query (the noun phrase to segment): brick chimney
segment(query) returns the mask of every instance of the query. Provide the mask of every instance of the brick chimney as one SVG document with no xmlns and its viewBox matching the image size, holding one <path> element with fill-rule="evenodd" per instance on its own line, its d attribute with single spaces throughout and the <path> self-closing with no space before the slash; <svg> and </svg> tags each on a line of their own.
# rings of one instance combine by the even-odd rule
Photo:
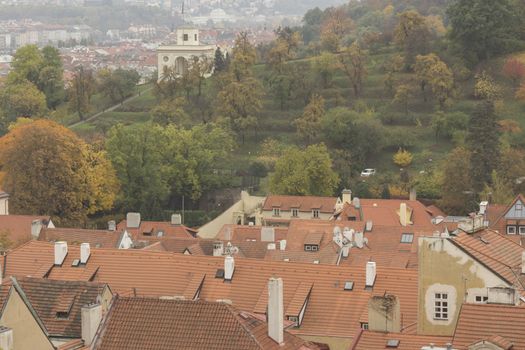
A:
<svg viewBox="0 0 525 350">
<path fill-rule="evenodd" d="M 374 262 L 367 262 L 366 267 L 366 282 L 365 287 L 373 287 L 375 282 L 376 276 L 376 263 Z"/>
<path fill-rule="evenodd" d="M 86 264 L 90 256 L 90 244 L 88 243 L 82 243 L 80 247 L 80 263 L 82 264 Z"/>
<path fill-rule="evenodd" d="M 268 336 L 279 344 L 284 342 L 284 323 L 283 286 L 283 282 L 281 278 L 269 278 L 268 289 Z"/>
<path fill-rule="evenodd" d="M 225 257 L 224 266 L 224 280 L 229 281 L 231 281 L 234 273 L 235 265 L 234 258 L 231 256 L 227 256 Z"/>
<path fill-rule="evenodd" d="M 54 264 L 59 266 L 63 264 L 65 258 L 68 252 L 68 247 L 67 242 L 61 241 L 57 241 L 59 242 L 55 242 L 54 251 Z"/>
<path fill-rule="evenodd" d="M 91 305 L 86 305 L 81 308 L 81 335 L 85 345 L 90 345 L 92 342 L 95 336 L 102 318 L 102 308 L 100 304 L 89 304 Z"/>
</svg>

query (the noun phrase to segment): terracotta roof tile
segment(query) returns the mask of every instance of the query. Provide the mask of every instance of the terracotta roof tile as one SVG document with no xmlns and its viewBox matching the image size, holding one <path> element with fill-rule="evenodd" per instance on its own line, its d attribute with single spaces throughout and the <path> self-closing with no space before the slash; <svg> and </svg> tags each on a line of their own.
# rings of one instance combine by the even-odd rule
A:
<svg viewBox="0 0 525 350">
<path fill-rule="evenodd" d="M 472 344 L 484 340 L 501 341 L 501 344 L 508 344 L 509 342 L 513 344 L 512 350 L 525 350 L 525 341 L 523 325 L 525 324 L 525 307 L 519 307 L 503 305 L 463 304 L 459 316 L 453 342 L 454 346 L 461 350 L 465 349 Z"/>
<path fill-rule="evenodd" d="M 357 343 L 352 346 L 351 350 L 382 350 L 387 349 L 387 342 L 390 340 L 398 340 L 399 344 L 395 349 L 402 350 L 420 350 L 424 346 L 429 346 L 432 342 L 436 347 L 445 348 L 447 343 L 451 343 L 452 337 L 420 335 L 400 333 L 389 333 L 369 331 L 362 331 L 362 332 Z"/>
<path fill-rule="evenodd" d="M 140 221 L 140 228 L 131 228 L 127 227 L 127 221 L 123 219 L 117 226 L 117 231 L 121 231 L 126 230 L 132 237 L 133 241 L 151 237 L 167 237 L 188 238 L 192 238 L 196 236 L 196 231 L 183 225 L 173 225 L 169 222 L 149 221 Z M 158 235 L 162 232 L 162 236 Z M 148 233 L 150 234 L 143 234 Z"/>
<path fill-rule="evenodd" d="M 89 243 L 92 247 L 107 248 L 117 248 L 123 233 L 118 231 L 96 230 L 69 228 L 43 228 L 39 237 L 39 240 L 52 242 L 59 241 L 65 241 L 71 244 Z"/>
<path fill-rule="evenodd" d="M 312 289 L 313 283 L 309 282 L 301 282 L 297 288 L 286 310 L 285 311 L 285 315 L 290 316 L 299 316 L 299 314 L 306 302 Z"/>
<path fill-rule="evenodd" d="M 71 246 L 63 266 L 52 268 L 49 278 L 78 279 L 78 270 L 94 267 L 98 268 L 93 281 L 108 283 L 114 292 L 121 294 L 144 296 L 179 296 L 184 294 L 190 283 L 192 274 L 206 274 L 199 298 L 206 300 L 229 299 L 240 310 L 256 310 L 265 303 L 261 298 L 267 290 L 267 282 L 270 277 L 282 277 L 284 285 L 284 310 L 288 308 L 301 283 L 313 283 L 308 304 L 301 327 L 290 331 L 300 334 L 352 337 L 360 326 L 359 319 L 368 305 L 368 300 L 373 293 L 387 293 L 399 296 L 404 327 L 417 321 L 417 271 L 412 269 L 397 269 L 378 266 L 375 287 L 371 290 L 365 290 L 365 265 L 349 267 L 245 259 L 237 257 L 235 261 L 235 270 L 232 281 L 227 283 L 222 278 L 215 278 L 217 270 L 224 268 L 224 259 L 206 256 L 195 256 L 161 252 L 137 250 L 93 249 L 86 267 L 71 267 L 71 261 L 79 256 L 79 246 Z M 31 275 L 43 264 L 53 263 L 54 245 L 46 242 L 32 241 L 8 253 L 5 275 Z M 354 281 L 353 291 L 344 291 L 345 281 Z M 341 322 L 347 326 L 341 327 Z"/>
<path fill-rule="evenodd" d="M 9 239 L 15 246 L 19 245 L 32 239 L 32 223 L 37 220 L 41 220 L 46 226 L 50 219 L 50 216 L 41 216 L 19 215 L 0 215 L 0 233 L 6 232 Z"/>
<path fill-rule="evenodd" d="M 274 207 L 278 207 L 282 210 L 290 211 L 292 208 L 296 208 L 304 212 L 310 212 L 314 209 L 320 209 L 320 212 L 325 213 L 333 213 L 337 202 L 337 197 L 298 196 L 268 195 L 263 205 L 263 210 L 270 211 L 268 210 L 273 210 Z"/>
<path fill-rule="evenodd" d="M 279 345 L 267 336 L 266 324 L 248 313 L 240 312 L 224 303 L 196 301 L 167 300 L 143 298 L 117 298 L 114 302 L 112 308 L 102 326 L 101 335 L 95 342 L 94 350 L 143 349 L 167 350 L 176 349 L 224 349 L 231 350 L 236 349 L 243 350 L 276 349 L 318 349 L 316 346 L 286 332 L 283 345 Z"/>
</svg>

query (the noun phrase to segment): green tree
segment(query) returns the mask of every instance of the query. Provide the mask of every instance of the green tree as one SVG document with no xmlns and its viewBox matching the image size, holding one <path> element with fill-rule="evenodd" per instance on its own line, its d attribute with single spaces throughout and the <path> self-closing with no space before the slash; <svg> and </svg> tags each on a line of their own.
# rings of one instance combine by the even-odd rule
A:
<svg viewBox="0 0 525 350">
<path fill-rule="evenodd" d="M 441 184 L 441 190 L 442 198 L 439 204 L 447 213 L 464 214 L 468 213 L 472 203 L 469 203 L 474 199 L 470 195 L 472 192 L 471 177 L 468 170 L 470 166 L 470 152 L 463 148 L 456 148 L 450 153 L 442 163 L 443 174 Z"/>
<path fill-rule="evenodd" d="M 479 99 L 487 101 L 493 102 L 501 98 L 502 94 L 502 89 L 486 71 L 482 71 L 482 72 L 476 75 L 475 77 L 474 96 Z"/>
<path fill-rule="evenodd" d="M 84 70 L 83 66 L 81 66 L 76 68 L 70 85 L 67 91 L 68 93 L 69 109 L 77 113 L 82 121 L 87 113 L 90 111 L 91 98 L 95 91 L 96 83 L 91 70 Z"/>
<path fill-rule="evenodd" d="M 492 203 L 506 205 L 512 201 L 515 196 L 513 191 L 512 184 L 503 177 L 494 169 L 491 174 L 491 184 L 486 184 L 480 196 L 483 199 L 488 200 Z"/>
<path fill-rule="evenodd" d="M 0 111 L 2 112 L 0 116 L 0 131 L 6 131 L 8 125 L 19 117 L 29 117 L 36 118 L 44 116 L 47 111 L 45 96 L 34 84 L 26 80 L 20 83 L 6 86 L 4 90 L 0 91 Z"/>
<path fill-rule="evenodd" d="M 399 14 L 399 20 L 394 32 L 394 37 L 396 44 L 404 50 L 405 62 L 406 67 L 409 68 L 414 64 L 416 56 L 427 53 L 431 36 L 425 17 L 415 10 L 408 10 Z"/>
<path fill-rule="evenodd" d="M 214 71 L 218 73 L 223 72 L 227 70 L 227 67 L 225 57 L 219 46 L 215 51 L 214 60 Z"/>
<path fill-rule="evenodd" d="M 0 139 L 0 163 L 5 174 L 1 187 L 10 193 L 10 209 L 16 214 L 51 215 L 55 221 L 61 224 L 77 225 L 84 220 L 87 214 L 110 209 L 113 204 L 111 197 L 111 189 L 114 189 L 114 172 L 102 153 L 94 155 L 86 144 L 68 129 L 48 120 L 38 120 L 33 122 L 21 124 Z"/>
<path fill-rule="evenodd" d="M 308 146 L 304 151 L 297 148 L 289 148 L 277 162 L 275 166 L 275 171 L 270 178 L 270 189 L 272 193 L 294 195 L 305 195 L 328 196 L 332 195 L 340 181 L 338 175 L 332 170 L 332 162 L 327 147 L 322 144 Z"/>
<path fill-rule="evenodd" d="M 240 134 L 242 139 L 244 145 L 246 131 L 251 128 L 256 126 L 259 113 L 262 107 L 262 100 L 263 92 L 261 84 L 255 78 L 247 78 L 240 82 L 235 80 L 230 82 L 218 95 L 218 109 L 219 115 L 227 119 L 232 129 Z"/>
<path fill-rule="evenodd" d="M 500 149 L 499 130 L 493 102 L 483 102 L 478 105 L 476 112 L 471 115 L 468 127 L 467 142 L 467 146 L 471 156 L 469 173 L 472 180 L 472 185 L 475 192 L 480 193 L 486 183 L 490 184 L 492 171 L 497 168 L 500 157 Z"/>
<path fill-rule="evenodd" d="M 153 122 L 162 126 L 166 126 L 171 124 L 184 125 L 188 123 L 190 119 L 189 115 L 185 112 L 184 108 L 186 104 L 185 99 L 181 97 L 172 100 L 170 99 L 163 100 L 163 101 L 151 110 L 152 120 Z"/>
<path fill-rule="evenodd" d="M 328 52 L 324 52 L 319 56 L 314 59 L 313 69 L 316 74 L 319 78 L 321 82 L 321 86 L 325 89 L 331 86 L 336 66 L 336 62 L 335 57 L 332 53 Z"/>
<path fill-rule="evenodd" d="M 247 77 L 251 76 L 251 67 L 255 64 L 256 58 L 256 49 L 250 41 L 247 32 L 240 32 L 236 39 L 234 46 L 232 50 L 232 54 L 233 58 L 230 64 L 230 70 L 233 75 L 237 81 L 240 81 Z"/>
<path fill-rule="evenodd" d="M 104 94 L 110 97 L 111 101 L 115 103 L 124 101 L 128 97 L 132 95 L 135 91 L 136 86 L 141 78 L 135 70 L 128 70 L 120 68 L 113 71 L 107 69 L 103 69 L 99 72 L 97 77 L 99 90 Z"/>
<path fill-rule="evenodd" d="M 367 51 L 362 49 L 358 42 L 356 40 L 352 45 L 346 48 L 337 56 L 339 65 L 342 70 L 350 82 L 356 97 L 358 97 L 362 91 L 363 87 L 363 82 L 367 74 L 366 66 L 367 56 Z"/>
<path fill-rule="evenodd" d="M 522 46 L 518 38 L 518 34 L 520 23 L 519 13 L 513 0 L 455 0 L 449 3 L 447 10 L 447 15 L 451 25 L 450 38 L 460 51 L 464 58 L 468 60 L 471 64 L 476 64 L 478 61 L 487 59 L 516 49 Z"/>
<path fill-rule="evenodd" d="M 294 123 L 297 129 L 297 133 L 308 143 L 312 142 L 312 141 L 317 139 L 319 134 L 321 131 L 321 122 L 325 112 L 325 100 L 319 95 L 313 95 L 309 104 L 305 108 L 301 117 L 296 119 Z"/>
<path fill-rule="evenodd" d="M 27 80 L 36 85 L 39 81 L 40 70 L 44 63 L 42 55 L 40 51 L 36 45 L 29 45 L 21 47 L 17 50 L 13 58 L 11 65 L 12 70 L 9 74 L 8 79 L 9 83 L 19 83 L 25 80 Z"/>
</svg>

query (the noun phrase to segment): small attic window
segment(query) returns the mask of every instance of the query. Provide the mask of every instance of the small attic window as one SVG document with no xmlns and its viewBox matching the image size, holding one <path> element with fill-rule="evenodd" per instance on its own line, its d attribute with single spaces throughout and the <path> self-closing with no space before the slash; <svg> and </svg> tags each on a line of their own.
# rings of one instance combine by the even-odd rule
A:
<svg viewBox="0 0 525 350">
<path fill-rule="evenodd" d="M 80 260 L 78 259 L 74 259 L 72 263 L 72 266 L 75 267 L 79 266 L 80 262 Z"/>
<path fill-rule="evenodd" d="M 413 236 L 415 236 L 411 233 L 403 233 L 401 237 L 401 243 L 412 243 L 413 241 Z"/>
<path fill-rule="evenodd" d="M 60 312 L 56 312 L 56 318 L 59 319 L 68 319 L 69 317 L 69 312 L 68 312 L 58 311 Z"/>
<path fill-rule="evenodd" d="M 352 281 L 347 281 L 346 283 L 345 281 L 344 290 L 350 291 L 353 290 L 354 282 Z"/>
<path fill-rule="evenodd" d="M 400 342 L 399 340 L 395 339 L 391 339 L 387 341 L 386 347 L 389 348 L 397 348 L 399 346 Z"/>
<path fill-rule="evenodd" d="M 164 236 L 164 232 L 162 231 L 158 231 L 157 233 L 157 237 L 163 237 Z"/>
<path fill-rule="evenodd" d="M 479 238 L 481 242 L 485 244 L 489 244 L 490 242 L 486 239 L 483 237 L 481 237 Z"/>
<path fill-rule="evenodd" d="M 224 277 L 224 269 L 219 269 L 216 271 L 215 278 L 219 278 L 223 279 Z"/>
</svg>

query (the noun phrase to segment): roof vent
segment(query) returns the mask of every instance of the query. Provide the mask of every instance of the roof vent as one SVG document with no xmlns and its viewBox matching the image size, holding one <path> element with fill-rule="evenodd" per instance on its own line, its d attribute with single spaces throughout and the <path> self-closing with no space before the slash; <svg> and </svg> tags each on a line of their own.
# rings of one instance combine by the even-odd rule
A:
<svg viewBox="0 0 525 350">
<path fill-rule="evenodd" d="M 365 230 L 368 232 L 372 231 L 373 225 L 373 221 L 369 220 L 367 221 L 366 222 Z"/>
<path fill-rule="evenodd" d="M 74 267 L 78 267 L 80 264 L 80 260 L 78 259 L 74 259 L 72 263 L 73 268 Z"/>
<path fill-rule="evenodd" d="M 267 250 L 276 250 L 276 244 L 274 243 L 268 243 L 267 246 Z"/>
<path fill-rule="evenodd" d="M 398 348 L 400 341 L 397 339 L 389 339 L 387 342 L 386 347 L 389 348 Z"/>
<path fill-rule="evenodd" d="M 354 284 L 354 282 L 352 281 L 347 281 L 346 283 L 345 281 L 344 290 L 350 291 L 353 290 Z"/>
<path fill-rule="evenodd" d="M 313 264 L 318 264 L 321 262 L 319 260 L 315 260 L 314 259 Z"/>
<path fill-rule="evenodd" d="M 352 201 L 354 207 L 358 209 L 358 208 L 362 207 L 360 205 L 360 199 L 358 197 L 354 197 Z"/>
<path fill-rule="evenodd" d="M 111 231 L 116 231 L 116 221 L 114 220 L 112 220 L 108 222 L 108 230 Z"/>
<path fill-rule="evenodd" d="M 220 279 L 224 278 L 224 269 L 217 269 L 215 276 L 215 278 L 222 278 Z"/>
</svg>

